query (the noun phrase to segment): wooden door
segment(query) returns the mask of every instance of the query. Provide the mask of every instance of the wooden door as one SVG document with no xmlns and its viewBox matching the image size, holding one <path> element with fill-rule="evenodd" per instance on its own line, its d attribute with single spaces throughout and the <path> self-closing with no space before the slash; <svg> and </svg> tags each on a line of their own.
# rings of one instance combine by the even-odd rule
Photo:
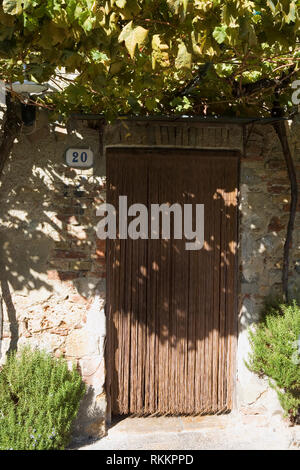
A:
<svg viewBox="0 0 300 470">
<path fill-rule="evenodd" d="M 237 195 L 238 177 L 238 152 L 181 150 L 171 149 L 109 149 L 107 155 L 108 202 L 118 208 L 118 196 L 128 196 L 128 206 L 134 203 L 145 204 L 149 208 L 154 203 L 204 204 L 204 228 L 205 242 L 202 250 L 186 251 L 186 239 L 125 239 L 109 240 L 107 246 L 107 304 L 108 326 L 106 357 L 107 378 L 106 387 L 112 413 L 116 415 L 134 414 L 138 415 L 159 414 L 179 415 L 224 412 L 232 408 L 237 317 L 236 308 Z"/>
</svg>

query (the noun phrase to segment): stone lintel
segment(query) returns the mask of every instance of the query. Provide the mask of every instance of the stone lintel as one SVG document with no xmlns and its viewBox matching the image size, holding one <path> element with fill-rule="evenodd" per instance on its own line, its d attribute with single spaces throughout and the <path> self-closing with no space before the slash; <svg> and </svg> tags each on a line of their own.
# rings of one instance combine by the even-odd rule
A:
<svg viewBox="0 0 300 470">
<path fill-rule="evenodd" d="M 104 136 L 104 147 L 124 147 L 128 146 L 143 147 L 171 147 L 182 148 L 205 149 L 214 149 L 243 150 L 243 129 L 241 125 L 237 124 L 216 123 L 210 122 L 206 123 L 191 121 L 184 122 L 180 121 L 140 121 L 120 120 L 113 124 L 105 127 Z"/>
</svg>

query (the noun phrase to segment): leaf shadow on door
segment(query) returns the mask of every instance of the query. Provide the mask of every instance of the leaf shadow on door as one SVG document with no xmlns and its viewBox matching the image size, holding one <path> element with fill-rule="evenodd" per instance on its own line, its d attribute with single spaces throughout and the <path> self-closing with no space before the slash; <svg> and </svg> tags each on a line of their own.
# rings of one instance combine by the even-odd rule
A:
<svg viewBox="0 0 300 470">
<path fill-rule="evenodd" d="M 108 373 L 106 386 L 113 414 L 151 415 L 155 414 L 174 415 L 188 415 L 224 412 L 231 409 L 236 331 L 237 326 L 236 303 L 237 190 L 238 172 L 238 160 L 236 156 L 225 152 L 200 152 L 172 150 L 114 150 L 108 156 L 108 201 L 118 207 L 118 196 L 127 195 L 128 208 L 133 203 L 144 204 L 148 209 L 148 233 L 151 225 L 151 204 L 180 204 L 184 213 L 184 204 L 204 204 L 204 245 L 201 250 L 187 251 L 186 246 L 187 239 L 174 239 L 174 219 L 171 215 L 171 239 L 161 239 L 161 219 L 159 239 L 108 240 L 108 345 L 106 359 Z"/>
</svg>

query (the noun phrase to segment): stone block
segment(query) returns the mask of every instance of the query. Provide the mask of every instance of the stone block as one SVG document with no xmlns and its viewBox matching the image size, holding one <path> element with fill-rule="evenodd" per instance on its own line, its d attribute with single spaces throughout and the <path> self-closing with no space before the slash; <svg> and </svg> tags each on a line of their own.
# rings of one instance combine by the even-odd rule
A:
<svg viewBox="0 0 300 470">
<path fill-rule="evenodd" d="M 71 263 L 70 261 L 69 267 L 71 271 L 88 271 L 91 269 L 91 265 L 92 265 L 90 261 L 72 261 Z"/>
<path fill-rule="evenodd" d="M 97 257 L 101 258 L 105 258 L 106 252 L 106 240 L 97 239 L 96 244 L 96 253 Z"/>
<path fill-rule="evenodd" d="M 267 409 L 263 406 L 260 406 L 255 405 L 251 406 L 247 406 L 241 407 L 239 411 L 244 415 L 262 415 L 266 414 Z"/>
<path fill-rule="evenodd" d="M 270 221 L 268 227 L 268 232 L 279 232 L 285 229 L 286 228 L 285 224 L 283 224 L 278 216 L 273 216 Z"/>
<path fill-rule="evenodd" d="M 242 420 L 241 418 L 242 423 L 246 425 L 250 425 L 258 427 L 266 427 L 269 425 L 269 421 L 267 417 L 266 416 L 246 415 L 242 415 Z"/>
<path fill-rule="evenodd" d="M 66 356 L 72 358 L 82 358 L 86 356 L 99 355 L 98 339 L 96 336 L 91 334 L 91 332 L 84 328 L 80 330 L 75 330 L 70 333 L 66 339 L 66 346 L 65 344 L 66 352 Z"/>
</svg>

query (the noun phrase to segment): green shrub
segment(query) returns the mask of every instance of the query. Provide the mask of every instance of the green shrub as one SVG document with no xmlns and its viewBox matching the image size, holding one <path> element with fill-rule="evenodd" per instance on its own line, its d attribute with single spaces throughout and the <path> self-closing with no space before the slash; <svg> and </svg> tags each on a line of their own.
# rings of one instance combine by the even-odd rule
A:
<svg viewBox="0 0 300 470">
<path fill-rule="evenodd" d="M 80 401 L 85 391 L 85 387 L 79 374 L 74 367 L 69 371 L 66 361 L 62 358 L 56 359 L 44 351 L 32 350 L 27 347 L 16 353 L 10 354 L 0 374 L 0 450 L 46 450 L 63 449 L 69 442 L 72 424 L 78 411 Z"/>
<path fill-rule="evenodd" d="M 267 310 L 263 320 L 255 329 L 249 333 L 251 346 L 252 351 L 249 356 L 249 360 L 247 364 L 248 368 L 261 376 L 267 376 L 270 380 L 270 384 L 277 392 L 281 405 L 293 422 L 298 422 L 300 415 L 300 358 L 297 341 L 299 340 L 300 330 L 300 308 L 295 302 L 291 305 L 280 305 L 276 307 L 269 307 Z"/>
</svg>

